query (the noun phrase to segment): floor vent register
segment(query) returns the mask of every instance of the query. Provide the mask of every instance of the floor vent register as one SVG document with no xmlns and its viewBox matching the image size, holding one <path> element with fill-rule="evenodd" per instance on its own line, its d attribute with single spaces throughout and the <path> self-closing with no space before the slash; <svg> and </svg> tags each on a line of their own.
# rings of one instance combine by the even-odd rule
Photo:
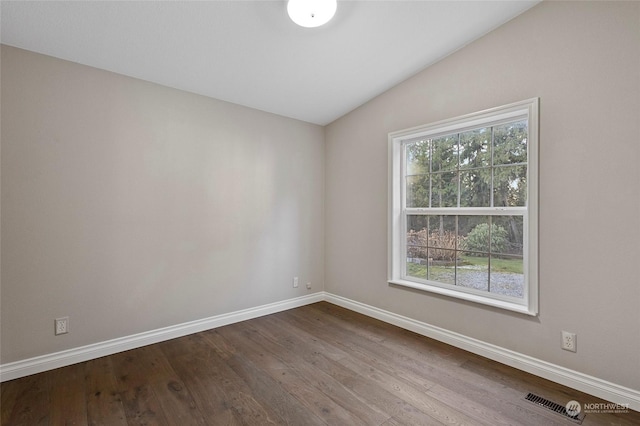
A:
<svg viewBox="0 0 640 426">
<path fill-rule="evenodd" d="M 574 408 L 570 407 L 564 406 L 532 393 L 528 393 L 524 399 L 536 405 L 541 406 L 562 416 L 578 424 L 582 424 L 583 419 L 584 421 L 585 414 L 581 412 L 579 406 Z"/>
</svg>

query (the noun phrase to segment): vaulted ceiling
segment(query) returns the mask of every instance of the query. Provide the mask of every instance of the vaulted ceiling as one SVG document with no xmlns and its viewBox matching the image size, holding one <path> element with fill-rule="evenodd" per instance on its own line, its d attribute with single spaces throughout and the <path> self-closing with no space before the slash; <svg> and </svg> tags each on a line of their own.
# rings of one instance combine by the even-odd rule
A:
<svg viewBox="0 0 640 426">
<path fill-rule="evenodd" d="M 327 25 L 310 29 L 297 26 L 288 18 L 285 1 L 176 1 L 1 1 L 1 42 L 5 44 L 289 117 L 322 125 L 327 124 L 532 7 L 539 1 L 339 1 L 336 16 Z"/>
</svg>

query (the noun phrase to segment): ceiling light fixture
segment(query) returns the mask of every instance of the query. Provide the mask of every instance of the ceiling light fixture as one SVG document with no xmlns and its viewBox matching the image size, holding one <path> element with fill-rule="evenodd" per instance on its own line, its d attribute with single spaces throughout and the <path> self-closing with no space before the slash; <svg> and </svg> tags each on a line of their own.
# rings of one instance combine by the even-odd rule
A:
<svg viewBox="0 0 640 426">
<path fill-rule="evenodd" d="M 289 15 L 293 22 L 301 26 L 309 28 L 321 26 L 328 22 L 335 14 L 337 7 L 337 0 L 288 0 L 287 9 Z"/>
</svg>

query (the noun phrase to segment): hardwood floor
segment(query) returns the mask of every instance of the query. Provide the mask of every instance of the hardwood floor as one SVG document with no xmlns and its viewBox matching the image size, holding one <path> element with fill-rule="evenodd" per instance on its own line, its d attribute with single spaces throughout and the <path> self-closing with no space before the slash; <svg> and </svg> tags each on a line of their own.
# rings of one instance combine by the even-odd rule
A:
<svg viewBox="0 0 640 426">
<path fill-rule="evenodd" d="M 570 400 L 582 402 L 604 402 L 596 398 L 336 306 L 322 302 L 23 378 L 3 383 L 1 387 L 1 415 L 2 425 L 209 425 L 421 425 L 444 424 L 494 425 L 572 425 L 572 421 L 524 400 L 526 393 L 532 392 L 563 405 Z M 640 413 L 632 411 L 624 414 L 587 414 L 582 425 L 640 425 Z"/>
</svg>

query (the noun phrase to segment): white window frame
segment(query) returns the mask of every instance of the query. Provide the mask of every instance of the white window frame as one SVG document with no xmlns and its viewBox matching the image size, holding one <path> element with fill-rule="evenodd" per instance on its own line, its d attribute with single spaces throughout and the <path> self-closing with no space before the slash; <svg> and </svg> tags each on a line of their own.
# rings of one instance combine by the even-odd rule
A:
<svg viewBox="0 0 640 426">
<path fill-rule="evenodd" d="M 534 316 L 538 314 L 538 121 L 539 101 L 537 97 L 527 100 L 490 109 L 430 124 L 389 133 L 389 224 L 388 280 L 389 284 L 407 287 L 483 304 Z M 407 208 L 405 198 L 405 142 L 418 138 L 457 133 L 467 129 L 488 126 L 507 121 L 515 121 L 521 119 L 528 119 L 527 160 L 527 188 L 526 207 L 485 207 L 463 208 L 456 207 L 436 208 Z M 524 221 L 523 238 L 523 255 L 524 293 L 522 298 L 512 297 L 470 289 L 463 287 L 415 278 L 406 275 L 406 216 L 414 213 L 441 215 L 467 215 L 471 214 L 492 215 L 501 215 L 516 213 L 522 216 Z"/>
</svg>

